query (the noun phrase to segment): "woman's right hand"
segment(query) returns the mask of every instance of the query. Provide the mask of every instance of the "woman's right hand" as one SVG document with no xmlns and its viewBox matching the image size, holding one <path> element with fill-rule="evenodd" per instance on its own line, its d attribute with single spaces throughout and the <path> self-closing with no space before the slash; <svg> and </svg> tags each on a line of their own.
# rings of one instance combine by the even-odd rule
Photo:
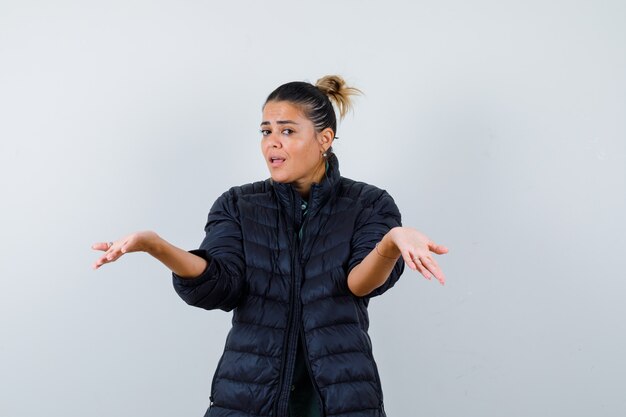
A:
<svg viewBox="0 0 626 417">
<path fill-rule="evenodd" d="M 113 262 L 120 258 L 123 254 L 133 252 L 146 252 L 151 254 L 155 251 L 157 244 L 161 239 L 154 231 L 144 231 L 134 233 L 116 241 L 112 242 L 99 242 L 92 245 L 92 249 L 104 252 L 101 257 L 96 260 L 92 266 L 95 270 L 107 263 Z"/>
</svg>

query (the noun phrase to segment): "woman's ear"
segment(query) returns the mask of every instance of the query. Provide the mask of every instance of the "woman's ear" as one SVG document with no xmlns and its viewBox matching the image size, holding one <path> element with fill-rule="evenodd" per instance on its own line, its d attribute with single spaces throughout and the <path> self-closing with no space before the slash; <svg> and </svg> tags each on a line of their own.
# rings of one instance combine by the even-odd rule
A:
<svg viewBox="0 0 626 417">
<path fill-rule="evenodd" d="M 321 131 L 318 135 L 318 141 L 321 147 L 322 152 L 324 152 L 328 150 L 332 145 L 335 136 L 333 130 L 330 128 L 325 128 L 325 129 Z"/>
</svg>

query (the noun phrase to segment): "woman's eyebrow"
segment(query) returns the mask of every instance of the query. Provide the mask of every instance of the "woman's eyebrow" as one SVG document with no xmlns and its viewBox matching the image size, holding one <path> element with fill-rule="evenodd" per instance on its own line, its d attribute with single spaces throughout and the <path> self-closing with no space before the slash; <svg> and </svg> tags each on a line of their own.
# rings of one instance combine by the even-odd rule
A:
<svg viewBox="0 0 626 417">
<path fill-rule="evenodd" d="M 280 125 L 287 124 L 293 124 L 297 125 L 299 124 L 292 120 L 280 120 L 276 122 L 276 123 Z M 272 124 L 268 121 L 263 121 L 261 124 L 261 126 L 268 125 Z"/>
</svg>

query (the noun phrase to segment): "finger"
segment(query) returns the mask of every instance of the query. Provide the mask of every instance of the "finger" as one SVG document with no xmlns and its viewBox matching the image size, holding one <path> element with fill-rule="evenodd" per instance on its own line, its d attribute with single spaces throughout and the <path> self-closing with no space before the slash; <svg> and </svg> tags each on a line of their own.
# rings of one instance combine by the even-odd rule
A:
<svg viewBox="0 0 626 417">
<path fill-rule="evenodd" d="M 406 253 L 402 253 L 402 256 L 405 263 L 409 268 L 413 270 L 417 270 L 417 266 L 415 262 L 413 260 L 410 254 Z"/>
<path fill-rule="evenodd" d="M 438 265 L 433 259 L 428 257 L 423 257 L 425 258 L 421 258 L 422 262 L 424 265 L 435 278 L 443 285 L 445 285 L 445 276 L 444 274 Z"/>
<path fill-rule="evenodd" d="M 430 280 L 432 279 L 432 275 L 430 273 L 427 268 L 425 268 L 421 261 L 420 257 L 417 255 L 413 255 L 411 256 L 413 260 L 413 261 L 416 266 L 416 268 L 426 279 Z"/>
<path fill-rule="evenodd" d="M 106 258 L 108 262 L 112 262 L 117 260 L 121 255 L 119 249 L 114 249 L 107 254 Z"/>
<path fill-rule="evenodd" d="M 108 242 L 108 249 L 105 253 L 107 256 L 113 253 L 119 249 L 115 244 L 117 242 Z"/>
<path fill-rule="evenodd" d="M 109 249 L 109 242 L 97 242 L 99 243 L 94 243 L 91 247 L 92 249 L 97 250 L 105 251 Z"/>
<path fill-rule="evenodd" d="M 422 264 L 420 261 L 416 261 L 417 269 L 427 280 L 432 280 L 432 276 L 429 272 Z"/>
<path fill-rule="evenodd" d="M 442 245 L 435 244 L 434 242 L 430 242 L 429 245 L 429 250 L 437 254 L 444 254 L 448 252 L 448 248 Z"/>
<path fill-rule="evenodd" d="M 111 253 L 112 257 L 111 256 L 112 261 L 114 261 L 118 259 L 126 253 L 126 249 L 128 248 L 128 242 L 124 242 L 121 246 L 115 248 Z"/>
<path fill-rule="evenodd" d="M 106 258 L 106 256 L 101 256 L 103 257 L 98 258 L 94 264 L 93 263 L 93 268 L 96 269 L 97 269 L 108 262 Z"/>
<path fill-rule="evenodd" d="M 131 238 L 132 239 L 125 240 L 120 248 L 120 252 L 123 254 L 127 253 L 130 250 L 128 249 L 132 249 L 133 239 Z"/>
<path fill-rule="evenodd" d="M 97 269 L 101 267 L 103 265 L 107 263 L 107 260 L 105 259 L 99 259 L 92 265 L 93 267 L 93 269 Z"/>
</svg>

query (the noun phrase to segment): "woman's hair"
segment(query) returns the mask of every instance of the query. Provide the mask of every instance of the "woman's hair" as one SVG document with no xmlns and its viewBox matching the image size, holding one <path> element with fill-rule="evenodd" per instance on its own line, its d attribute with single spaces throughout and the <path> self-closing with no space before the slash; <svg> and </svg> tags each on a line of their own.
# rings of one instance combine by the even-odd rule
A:
<svg viewBox="0 0 626 417">
<path fill-rule="evenodd" d="M 341 120 L 352 107 L 351 96 L 361 94 L 361 91 L 355 88 L 346 86 L 344 79 L 337 75 L 327 75 L 317 80 L 316 85 L 306 82 L 301 82 L 297 81 L 284 84 L 280 86 L 267 97 L 265 104 L 271 101 L 287 101 L 301 108 L 307 118 L 311 120 L 317 132 L 319 132 L 326 128 L 331 128 L 336 135 L 337 128 L 337 121 L 333 105 L 333 101 L 339 112 Z"/>
</svg>

